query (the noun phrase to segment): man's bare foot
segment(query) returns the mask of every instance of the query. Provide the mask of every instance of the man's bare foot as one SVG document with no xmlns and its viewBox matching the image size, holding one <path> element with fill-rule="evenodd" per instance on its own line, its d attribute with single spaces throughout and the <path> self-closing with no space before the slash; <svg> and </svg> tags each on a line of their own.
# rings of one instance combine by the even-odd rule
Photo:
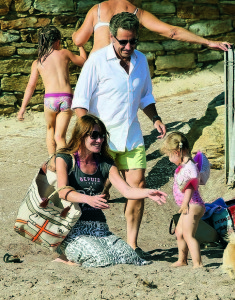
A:
<svg viewBox="0 0 235 300">
<path fill-rule="evenodd" d="M 172 267 L 178 267 L 187 266 L 188 264 L 184 262 L 177 261 L 170 266 Z"/>
</svg>

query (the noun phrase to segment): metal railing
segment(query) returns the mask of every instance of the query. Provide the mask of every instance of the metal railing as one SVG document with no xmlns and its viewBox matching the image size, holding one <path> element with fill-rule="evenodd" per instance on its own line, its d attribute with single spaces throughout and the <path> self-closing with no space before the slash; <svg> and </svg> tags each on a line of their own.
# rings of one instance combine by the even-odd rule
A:
<svg viewBox="0 0 235 300">
<path fill-rule="evenodd" d="M 235 124 L 234 120 L 235 98 L 235 78 L 234 59 L 235 61 L 234 45 L 232 45 L 231 48 L 226 51 L 224 55 L 225 67 L 225 126 L 225 162 L 226 178 L 228 186 L 234 187 L 235 183 Z"/>
</svg>

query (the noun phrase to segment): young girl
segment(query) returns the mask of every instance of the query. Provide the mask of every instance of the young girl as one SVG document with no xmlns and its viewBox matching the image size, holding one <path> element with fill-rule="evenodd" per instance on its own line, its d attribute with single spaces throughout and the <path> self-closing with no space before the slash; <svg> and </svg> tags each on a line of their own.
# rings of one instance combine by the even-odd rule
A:
<svg viewBox="0 0 235 300">
<path fill-rule="evenodd" d="M 84 51 L 83 47 L 79 47 L 80 52 L 80 56 L 76 55 L 65 49 L 60 49 L 61 34 L 59 30 L 53 26 L 47 26 L 40 31 L 38 37 L 38 59 L 33 62 L 31 69 L 31 73 L 29 81 L 25 91 L 24 97 L 22 103 L 21 108 L 18 114 L 18 120 L 23 120 L 26 107 L 30 100 L 35 90 L 39 75 L 40 74 L 45 87 L 44 106 L 44 110 L 47 127 L 47 133 L 46 138 L 47 148 L 50 155 L 54 154 L 57 150 L 66 146 L 66 133 L 72 113 L 70 108 L 71 106 L 73 95 L 69 80 L 69 65 L 70 61 L 79 66 L 82 66 L 87 58 L 86 52 Z M 49 168 L 53 171 L 55 170 L 55 159 L 50 164 Z"/>
<path fill-rule="evenodd" d="M 200 246 L 198 242 L 195 238 L 195 234 L 198 226 L 199 221 L 203 215 L 205 210 L 205 205 L 198 191 L 199 177 L 199 172 L 197 166 L 192 159 L 190 153 L 189 144 L 185 136 L 179 132 L 171 132 L 166 138 L 161 149 L 161 151 L 169 156 L 169 160 L 178 166 L 175 172 L 174 178 L 173 193 L 176 202 L 180 207 L 179 213 L 181 213 L 176 229 L 176 234 L 179 254 L 178 261 L 171 266 L 178 267 L 187 265 L 188 251 L 190 252 L 194 268 L 202 267 L 202 264 L 200 250 Z"/>
</svg>

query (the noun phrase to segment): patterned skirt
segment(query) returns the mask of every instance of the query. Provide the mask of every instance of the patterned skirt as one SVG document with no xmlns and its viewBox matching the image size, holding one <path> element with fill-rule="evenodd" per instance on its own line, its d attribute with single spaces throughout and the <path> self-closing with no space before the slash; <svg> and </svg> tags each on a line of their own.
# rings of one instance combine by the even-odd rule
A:
<svg viewBox="0 0 235 300">
<path fill-rule="evenodd" d="M 65 254 L 68 260 L 80 264 L 84 267 L 101 267 L 119 264 L 126 264 L 145 265 L 151 263 L 140 258 L 128 244 L 120 238 L 110 232 L 107 224 L 105 223 L 98 222 L 78 221 L 74 226 L 68 235 L 58 248 L 58 253 Z"/>
</svg>

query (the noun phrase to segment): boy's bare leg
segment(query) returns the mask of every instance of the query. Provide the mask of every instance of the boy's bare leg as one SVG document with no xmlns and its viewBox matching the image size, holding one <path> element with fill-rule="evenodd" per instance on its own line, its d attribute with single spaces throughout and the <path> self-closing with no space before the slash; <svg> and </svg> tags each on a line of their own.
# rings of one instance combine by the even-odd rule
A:
<svg viewBox="0 0 235 300">
<path fill-rule="evenodd" d="M 56 119 L 57 112 L 54 111 L 44 106 L 44 112 L 46 123 L 47 128 L 46 137 L 46 142 L 49 155 L 49 156 L 53 155 L 56 151 L 56 145 L 54 137 L 55 133 Z M 55 158 L 54 158 L 50 161 L 49 165 L 49 169 L 52 169 L 50 170 L 55 171 Z"/>
<path fill-rule="evenodd" d="M 137 242 L 138 234 L 143 214 L 144 208 L 144 199 L 138 200 L 134 200 L 128 199 L 124 210 L 127 224 L 127 242 L 134 250 L 137 246 Z M 123 170 L 121 171 L 125 180 L 132 187 L 137 187 L 144 188 L 145 184 L 145 176 L 144 178 L 145 169 L 134 169 L 132 170 Z"/>
<path fill-rule="evenodd" d="M 70 110 L 62 111 L 61 111 L 57 114 L 56 119 L 55 133 L 54 137 L 56 144 L 56 150 L 63 148 L 66 146 L 66 135 L 68 127 L 72 114 L 72 110 L 68 109 Z"/>
</svg>

